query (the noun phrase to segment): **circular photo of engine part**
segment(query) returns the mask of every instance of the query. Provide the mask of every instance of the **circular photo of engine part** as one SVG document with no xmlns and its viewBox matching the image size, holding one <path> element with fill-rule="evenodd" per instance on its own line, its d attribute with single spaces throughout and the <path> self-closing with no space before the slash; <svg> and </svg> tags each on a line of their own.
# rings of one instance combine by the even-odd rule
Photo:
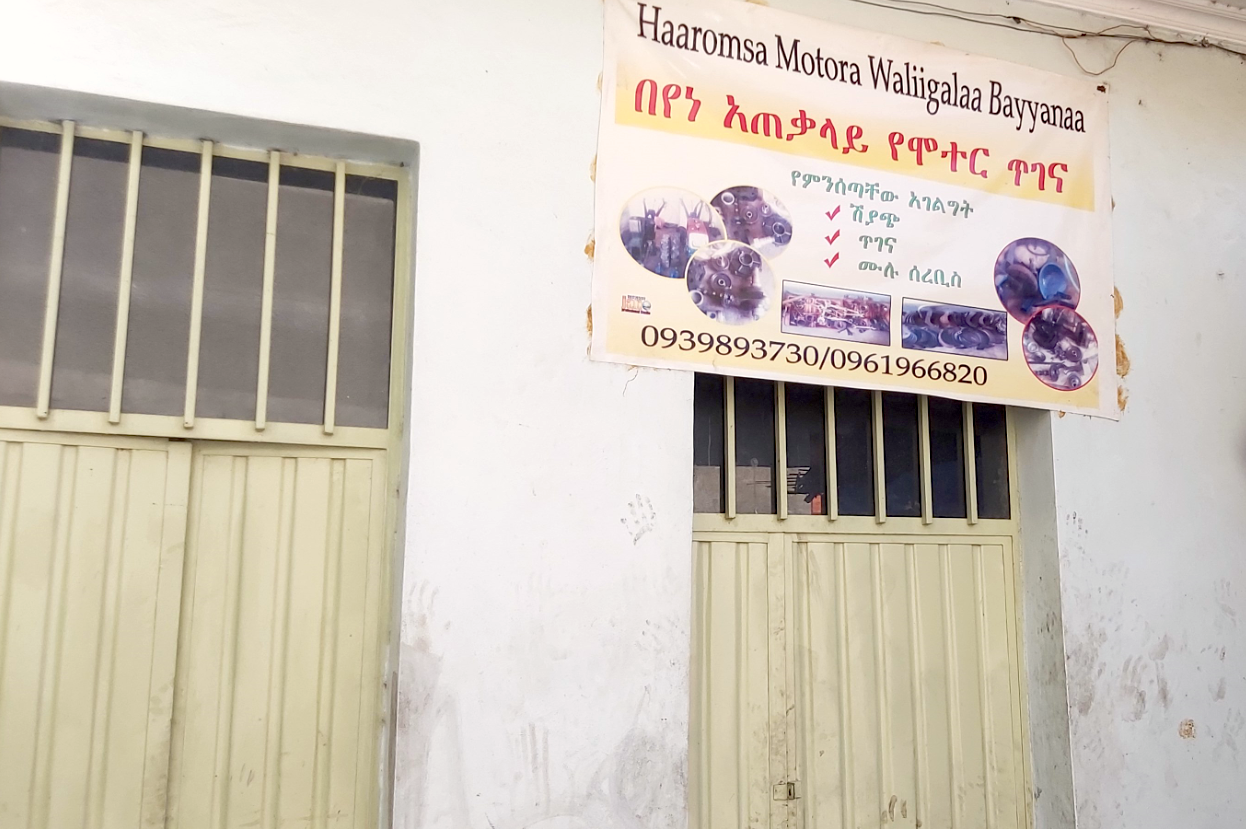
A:
<svg viewBox="0 0 1246 829">
<path fill-rule="evenodd" d="M 730 325 L 743 325 L 760 319 L 768 310 L 774 290 L 775 280 L 769 265 L 759 251 L 743 243 L 729 240 L 710 244 L 695 253 L 688 266 L 686 280 L 690 298 L 700 311 L 711 319 Z"/>
<path fill-rule="evenodd" d="M 1023 354 L 1032 373 L 1047 386 L 1062 391 L 1073 391 L 1086 385 L 1093 377 L 1099 365 L 1099 345 L 1094 331 L 1081 315 L 1069 308 L 1057 305 L 1044 308 L 1038 311 L 1026 326 L 1022 336 Z"/>
<path fill-rule="evenodd" d="M 650 271 L 667 278 L 682 278 L 694 251 L 706 245 L 726 238 L 724 225 L 718 213 L 700 197 L 688 191 L 674 188 L 655 188 L 638 193 L 625 205 L 620 218 L 620 234 L 624 247 L 635 261 Z"/>
<path fill-rule="evenodd" d="M 994 282 L 998 296 L 1009 314 L 1022 323 L 1026 323 L 1042 308 L 1057 306 L 1075 309 L 1079 303 L 1081 290 L 1077 270 L 1067 255 L 1054 243 L 1033 237 L 1019 239 L 1006 246 L 998 256 L 994 271 Z"/>
<path fill-rule="evenodd" d="M 792 239 L 793 227 L 790 211 L 773 195 L 756 186 L 737 186 L 724 189 L 710 201 L 725 223 L 727 238 L 750 245 L 768 257 L 776 256 L 784 251 Z"/>
</svg>

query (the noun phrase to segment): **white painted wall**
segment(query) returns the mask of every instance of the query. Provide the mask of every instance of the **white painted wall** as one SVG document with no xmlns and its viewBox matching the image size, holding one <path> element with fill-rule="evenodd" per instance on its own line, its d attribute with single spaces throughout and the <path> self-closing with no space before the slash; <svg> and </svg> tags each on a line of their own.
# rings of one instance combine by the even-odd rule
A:
<svg viewBox="0 0 1246 829">
<path fill-rule="evenodd" d="M 410 139 L 420 143 L 411 467 L 403 602 L 395 826 L 487 829 L 683 826 L 684 822 L 689 586 L 691 375 L 591 364 L 586 358 L 592 182 L 601 33 L 596 1 L 240 0 L 61 0 L 6 8 L 0 80 Z M 1059 711 L 1059 622 L 1066 633 L 1072 708 L 1072 769 L 1082 829 L 1236 826 L 1246 806 L 1240 752 L 1246 743 L 1246 536 L 1246 329 L 1237 322 L 1246 303 L 1246 160 L 1239 149 L 1246 116 L 1246 70 L 1237 59 L 1203 50 L 1133 46 L 1110 73 L 1117 279 L 1125 304 L 1119 327 L 1132 361 L 1128 409 L 1119 425 L 1069 416 L 1052 422 L 1032 420 L 1036 459 L 1054 453 L 1057 502 L 1026 506 L 1050 526 L 1026 528 L 1058 546 L 1062 602 L 1033 603 L 1026 625 L 1043 689 L 1036 713 Z M 1078 71 L 1063 46 L 1053 39 L 831 0 L 775 0 L 784 8 L 1066 72 Z M 1094 28 L 1104 24 L 1039 6 L 986 0 L 976 7 Z M 1040 796 L 1040 817 L 1053 829 L 1067 825 L 1059 791 Z M 1111 59 L 1106 49 L 1082 42 L 1072 47 L 1095 69 Z M 1177 733 L 1186 718 L 1195 722 L 1192 739 Z M 1054 561 L 1030 572 L 1055 579 Z"/>
</svg>

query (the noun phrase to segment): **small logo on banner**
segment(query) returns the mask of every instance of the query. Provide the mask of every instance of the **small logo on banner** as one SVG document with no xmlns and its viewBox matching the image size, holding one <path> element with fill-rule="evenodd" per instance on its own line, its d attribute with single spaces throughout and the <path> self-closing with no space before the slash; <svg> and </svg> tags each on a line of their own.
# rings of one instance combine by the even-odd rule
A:
<svg viewBox="0 0 1246 829">
<path fill-rule="evenodd" d="M 626 295 L 622 297 L 622 306 L 621 311 L 626 312 L 647 315 L 651 314 L 651 304 L 645 297 L 630 295 Z"/>
</svg>

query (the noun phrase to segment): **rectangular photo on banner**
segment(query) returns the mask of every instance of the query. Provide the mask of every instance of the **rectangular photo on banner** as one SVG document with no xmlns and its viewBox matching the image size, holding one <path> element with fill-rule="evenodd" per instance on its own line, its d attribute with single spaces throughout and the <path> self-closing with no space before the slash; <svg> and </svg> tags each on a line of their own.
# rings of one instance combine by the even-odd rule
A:
<svg viewBox="0 0 1246 829">
<path fill-rule="evenodd" d="M 827 286 L 785 281 L 782 287 L 781 332 L 884 346 L 890 344 L 890 319 L 891 299 L 888 295 L 848 290 Z"/>
<path fill-rule="evenodd" d="M 926 351 L 997 360 L 1008 360 L 1007 315 L 1004 311 L 969 307 L 909 298 L 904 298 L 902 308 L 901 331 L 901 344 L 904 349 Z"/>
</svg>

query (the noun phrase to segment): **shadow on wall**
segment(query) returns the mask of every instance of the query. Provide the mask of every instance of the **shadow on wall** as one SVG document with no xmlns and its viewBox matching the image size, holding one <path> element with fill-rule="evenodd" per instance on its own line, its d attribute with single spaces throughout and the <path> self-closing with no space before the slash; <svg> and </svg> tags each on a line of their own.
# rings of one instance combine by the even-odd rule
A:
<svg viewBox="0 0 1246 829">
<path fill-rule="evenodd" d="M 425 586 L 411 591 L 403 605 L 416 610 L 410 625 L 404 626 L 401 654 L 395 775 L 394 827 L 414 829 L 435 825 L 477 829 L 654 829 L 683 827 L 686 822 L 686 740 L 684 734 L 662 734 L 639 727 L 650 697 L 647 690 L 638 706 L 633 727 L 605 754 L 581 793 L 561 793 L 568 787 L 550 779 L 549 734 L 532 723 L 523 724 L 511 778 L 516 781 L 510 798 L 513 808 L 509 813 L 494 814 L 470 804 L 466 772 L 469 749 L 464 746 L 459 708 L 453 691 L 441 686 L 442 656 L 434 651 L 432 618 L 436 595 Z M 568 770 L 572 785 L 583 776 Z M 481 746 L 476 751 L 490 751 L 493 747 Z"/>
</svg>

